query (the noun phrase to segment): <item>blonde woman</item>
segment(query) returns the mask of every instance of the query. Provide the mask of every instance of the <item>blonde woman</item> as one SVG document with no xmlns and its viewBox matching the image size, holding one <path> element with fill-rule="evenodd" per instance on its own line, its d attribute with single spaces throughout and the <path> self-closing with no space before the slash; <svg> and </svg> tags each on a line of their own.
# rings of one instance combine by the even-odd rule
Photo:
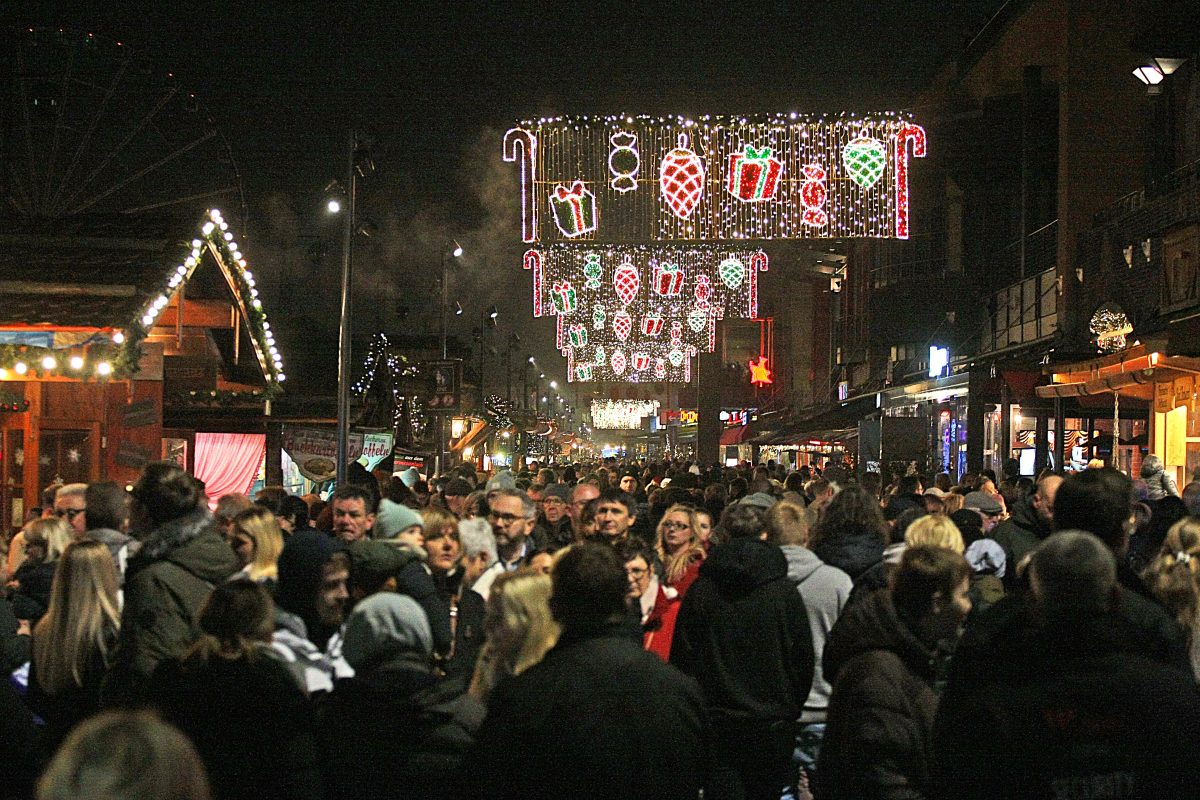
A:
<svg viewBox="0 0 1200 800">
<path fill-rule="evenodd" d="M 919 518 L 910 524 L 905 532 L 905 542 L 908 547 L 931 546 L 949 549 L 960 555 L 965 552 L 965 544 L 960 531 L 953 521 L 944 514 L 931 514 Z"/>
<path fill-rule="evenodd" d="M 39 620 L 48 607 L 57 561 L 74 539 L 70 525 L 62 518 L 50 517 L 31 521 L 24 528 L 26 547 L 26 559 L 13 576 L 9 585 L 16 590 L 13 599 L 14 611 L 19 619 Z"/>
<path fill-rule="evenodd" d="M 52 752 L 75 724 L 98 710 L 100 685 L 109 665 L 120 627 L 116 565 L 106 545 L 91 539 L 71 543 L 57 560 L 48 610 L 34 629 L 28 699 L 31 707 L 46 723 L 46 743 Z"/>
<path fill-rule="evenodd" d="M 470 688 L 471 695 L 485 702 L 496 685 L 506 677 L 518 675 L 541 661 L 545 654 L 557 641 L 560 631 L 550 612 L 551 579 L 545 575 L 523 571 L 503 574 L 495 580 L 489 596 L 485 623 L 486 641 L 481 651 Z"/>
<path fill-rule="evenodd" d="M 242 568 L 230 579 L 245 578 L 272 586 L 277 580 L 277 562 L 283 547 L 283 533 L 275 515 L 266 507 L 254 506 L 235 516 L 232 525 L 230 542 Z"/>
<path fill-rule="evenodd" d="M 666 585 L 677 590 L 681 599 L 696 578 L 705 556 L 702 538 L 696 518 L 697 513 L 694 509 L 677 503 L 666 510 L 658 525 L 656 533 L 656 550 L 664 568 L 664 581 Z"/>
<path fill-rule="evenodd" d="M 1187 517 L 1171 525 L 1159 554 L 1147 569 L 1143 577 L 1152 595 L 1173 614 L 1187 634 L 1193 672 L 1200 680 L 1200 637 L 1196 634 L 1200 625 L 1200 518 Z"/>
</svg>

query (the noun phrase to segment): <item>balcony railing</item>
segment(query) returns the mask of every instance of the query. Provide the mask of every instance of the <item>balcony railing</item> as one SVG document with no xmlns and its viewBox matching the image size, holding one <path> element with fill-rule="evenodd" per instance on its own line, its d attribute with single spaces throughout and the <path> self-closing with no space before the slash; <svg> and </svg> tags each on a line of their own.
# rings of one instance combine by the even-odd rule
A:
<svg viewBox="0 0 1200 800">
<path fill-rule="evenodd" d="M 1057 256 L 1058 224 L 1056 220 L 1028 234 L 1023 241 L 1018 239 L 993 252 L 987 260 L 988 269 L 987 274 L 998 278 L 1002 281 L 1018 281 L 1056 268 Z M 1024 245 L 1024 264 L 1022 264 L 1022 245 Z"/>
<path fill-rule="evenodd" d="M 990 302 L 988 318 L 981 337 L 980 351 L 984 353 L 1029 343 L 1051 336 L 1058 329 L 1057 300 L 1057 271 L 1053 267 L 1011 285 L 994 294 Z"/>
</svg>

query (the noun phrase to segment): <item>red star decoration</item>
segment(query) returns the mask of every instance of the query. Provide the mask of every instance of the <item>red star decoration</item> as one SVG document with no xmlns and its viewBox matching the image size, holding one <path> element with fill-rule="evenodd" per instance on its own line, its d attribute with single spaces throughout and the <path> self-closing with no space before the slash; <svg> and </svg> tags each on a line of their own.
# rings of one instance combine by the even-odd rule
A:
<svg viewBox="0 0 1200 800">
<path fill-rule="evenodd" d="M 748 363 L 751 371 L 751 375 L 750 382 L 759 387 L 773 383 L 772 373 L 768 366 L 768 362 L 766 356 L 762 356 L 756 361 L 752 360 Z"/>
</svg>

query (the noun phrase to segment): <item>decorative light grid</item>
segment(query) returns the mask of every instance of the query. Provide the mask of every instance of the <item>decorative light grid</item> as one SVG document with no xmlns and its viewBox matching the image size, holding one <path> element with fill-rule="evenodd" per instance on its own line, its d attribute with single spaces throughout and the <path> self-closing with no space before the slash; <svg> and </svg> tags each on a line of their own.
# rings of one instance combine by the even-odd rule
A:
<svg viewBox="0 0 1200 800">
<path fill-rule="evenodd" d="M 867 115 L 805 116 L 799 114 L 750 116 L 656 117 L 642 116 L 560 117 L 527 120 L 504 135 L 504 158 L 520 166 L 522 235 L 523 242 L 681 242 L 862 237 L 907 239 L 910 227 L 908 158 L 926 156 L 925 131 L 902 114 L 888 112 Z M 563 205 L 566 197 L 578 202 L 570 209 Z"/>
<path fill-rule="evenodd" d="M 615 430 L 633 430 L 641 428 L 643 419 L 648 416 L 657 415 L 660 403 L 656 401 L 593 399 L 591 406 L 592 427 L 596 429 Z"/>
<path fill-rule="evenodd" d="M 532 271 L 534 316 L 556 315 L 557 346 L 568 358 L 569 381 L 690 382 L 692 354 L 714 350 L 716 320 L 726 317 L 756 317 L 758 273 L 769 268 L 765 252 L 743 246 L 677 245 L 575 246 L 557 245 L 525 253 L 524 266 Z"/>
</svg>

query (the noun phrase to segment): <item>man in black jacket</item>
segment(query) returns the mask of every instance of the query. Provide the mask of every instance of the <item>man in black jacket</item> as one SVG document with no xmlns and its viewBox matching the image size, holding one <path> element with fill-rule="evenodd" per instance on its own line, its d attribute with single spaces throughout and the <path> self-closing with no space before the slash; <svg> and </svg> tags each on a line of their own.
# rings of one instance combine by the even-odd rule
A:
<svg viewBox="0 0 1200 800">
<path fill-rule="evenodd" d="M 1033 555 L 1030 567 L 1031 597 L 1006 636 L 982 651 L 965 638 L 956 654 L 935 721 L 936 796 L 948 800 L 1061 797 L 1194 798 L 1200 779 L 1200 691 L 1191 675 L 1146 657 L 1145 633 L 1119 612 L 1116 602 L 1121 593 L 1113 554 L 1089 532 L 1067 531 L 1052 535 Z"/>
<path fill-rule="evenodd" d="M 1054 531 L 1054 503 L 1058 488 L 1064 481 L 1063 476 L 1048 474 L 1038 481 L 1035 493 L 1029 497 L 1014 504 L 1010 518 L 1002 522 L 994 528 L 990 535 L 1005 551 L 1006 563 L 1005 585 L 1009 587 L 1017 585 L 1017 565 Z"/>
<path fill-rule="evenodd" d="M 537 665 L 499 684 L 490 696 L 488 713 L 473 750 L 464 761 L 465 797 L 497 799 L 565 798 L 576 797 L 650 800 L 661 798 L 696 799 L 705 762 L 705 731 L 703 703 L 694 683 L 628 639 L 621 627 L 628 584 L 621 559 L 612 548 L 595 542 L 573 546 L 557 563 L 552 574 L 551 612 L 563 628 L 558 642 Z"/>
<path fill-rule="evenodd" d="M 733 539 L 713 549 L 681 605 L 672 645 L 671 662 L 700 682 L 712 728 L 713 767 L 704 787 L 707 800 L 728 798 L 778 798 L 789 777 L 795 725 L 811 688 L 815 661 L 811 631 L 802 597 L 787 577 L 787 561 L 780 547 L 766 543 L 761 509 L 748 504 L 731 507 L 722 523 Z"/>
</svg>

